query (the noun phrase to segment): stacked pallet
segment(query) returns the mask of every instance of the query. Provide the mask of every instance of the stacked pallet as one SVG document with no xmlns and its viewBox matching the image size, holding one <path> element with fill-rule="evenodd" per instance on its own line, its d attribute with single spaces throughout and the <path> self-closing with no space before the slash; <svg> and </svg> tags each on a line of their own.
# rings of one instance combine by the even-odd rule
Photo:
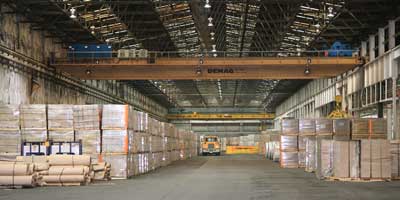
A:
<svg viewBox="0 0 400 200">
<path fill-rule="evenodd" d="M 386 139 L 387 137 L 387 124 L 386 119 L 368 119 L 364 118 L 366 119 L 352 119 L 352 134 L 351 136 L 352 140 L 371 139 Z"/>
<path fill-rule="evenodd" d="M 299 122 L 297 119 L 296 119 L 286 119 L 282 120 L 281 128 L 280 145 L 280 166 L 283 168 L 295 168 L 299 167 L 299 163 L 298 154 L 299 151 L 298 146 Z"/>
<path fill-rule="evenodd" d="M 151 170 L 154 170 L 160 167 L 161 167 L 162 163 L 163 153 L 163 139 L 161 127 L 161 122 L 158 121 L 150 117 L 149 118 L 149 130 L 150 134 L 149 138 L 150 154 L 150 166 Z"/>
<path fill-rule="evenodd" d="M 0 160 L 14 160 L 17 155 L 20 155 L 21 145 L 20 122 L 20 114 L 18 105 L 0 105 L 0 136 L 1 140 L 0 141 Z"/>
<path fill-rule="evenodd" d="M 20 105 L 20 111 L 21 131 L 22 141 L 33 142 L 42 142 L 47 140 L 47 110 L 46 105 L 42 104 L 38 104 L 34 105 L 33 104 L 29 104 L 25 105 Z"/>
<path fill-rule="evenodd" d="M 313 144 L 308 141 L 313 140 L 314 140 L 316 135 L 316 121 L 313 119 L 299 119 L 299 137 L 298 141 L 299 153 L 299 159 L 298 157 L 299 163 L 299 167 L 304 168 L 306 168 L 307 164 L 310 164 L 309 160 L 313 160 L 310 157 L 310 152 L 307 152 L 307 144 L 308 142 L 308 145 Z M 308 150 L 312 150 L 309 146 Z"/>
<path fill-rule="evenodd" d="M 73 114 L 73 105 L 65 105 L 59 104 L 61 105 L 48 105 L 48 139 L 54 141 L 60 141 L 65 142 L 70 141 L 74 141 L 74 137 Z"/>
<path fill-rule="evenodd" d="M 391 164 L 390 141 L 383 139 L 367 139 L 361 140 L 360 157 L 360 175 L 362 179 L 391 179 L 391 174 L 392 166 Z"/>
<path fill-rule="evenodd" d="M 41 183 L 42 176 L 35 172 L 35 165 L 31 163 L 12 162 L 4 161 L 0 161 L 0 186 L 9 188 L 34 187 L 40 185 Z"/>
<path fill-rule="evenodd" d="M 400 180 L 400 141 L 398 140 L 393 140 L 391 141 L 390 142 L 391 147 L 390 145 L 391 163 L 391 175 L 392 179 Z"/>
<path fill-rule="evenodd" d="M 92 159 L 96 162 L 100 158 L 101 148 L 101 126 L 100 128 L 101 120 L 101 105 L 75 105 L 73 108 L 73 117 L 75 136 L 75 140 L 78 141 L 80 140 L 82 143 L 82 154 L 90 155 Z"/>
<path fill-rule="evenodd" d="M 50 166 L 48 172 L 48 174 L 43 176 L 43 180 L 46 186 L 72 186 L 85 185 L 91 182 L 90 176 L 91 166 L 91 161 L 90 156 L 80 155 L 52 155 L 48 157 L 48 161 Z"/>
<path fill-rule="evenodd" d="M 112 178 L 121 178 L 125 179 L 134 176 L 134 153 L 132 148 L 134 140 L 134 123 L 134 113 L 132 107 L 125 105 L 103 105 L 102 122 L 102 157 L 104 161 L 111 164 L 112 168 L 110 173 Z"/>
<path fill-rule="evenodd" d="M 347 119 L 334 119 L 333 122 L 333 139 L 338 140 L 343 140 L 345 141 L 350 140 L 351 136 L 351 120 Z"/>
</svg>

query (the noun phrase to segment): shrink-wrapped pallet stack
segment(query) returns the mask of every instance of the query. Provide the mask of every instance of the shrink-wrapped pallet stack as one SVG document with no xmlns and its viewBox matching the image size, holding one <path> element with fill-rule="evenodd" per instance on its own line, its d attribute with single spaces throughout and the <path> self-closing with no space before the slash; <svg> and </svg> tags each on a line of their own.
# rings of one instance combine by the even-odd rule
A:
<svg viewBox="0 0 400 200">
<path fill-rule="evenodd" d="M 82 153 L 85 154 L 90 155 L 92 159 L 96 162 L 100 158 L 101 148 L 101 126 L 100 128 L 101 120 L 101 114 L 102 110 L 100 105 L 75 105 L 73 108 L 73 116 L 75 135 L 75 141 L 82 141 Z"/>
<path fill-rule="evenodd" d="M 371 139 L 386 139 L 387 137 L 387 124 L 386 119 L 376 119 L 358 118 L 356 119 L 352 119 L 352 125 L 351 136 L 352 140 Z"/>
<path fill-rule="evenodd" d="M 299 123 L 300 122 L 296 119 L 286 119 L 282 120 L 281 128 L 280 145 L 280 166 L 283 168 L 295 168 L 299 167 L 299 157 L 298 153 L 299 153 L 298 145 Z"/>
<path fill-rule="evenodd" d="M 307 164 L 311 163 L 306 161 L 311 161 L 312 159 L 310 160 L 310 152 L 307 152 L 307 142 L 309 146 L 310 145 L 313 144 L 307 141 L 312 140 L 315 138 L 316 132 L 316 123 L 315 119 L 299 119 L 299 136 L 298 141 L 299 151 L 298 155 L 299 155 L 298 161 L 299 159 L 299 167 L 306 168 Z M 308 149 L 311 150 L 311 148 Z"/>
<path fill-rule="evenodd" d="M 338 140 L 343 140 L 345 141 L 350 140 L 351 136 L 351 120 L 347 119 L 334 119 L 333 122 L 333 139 Z"/>
<path fill-rule="evenodd" d="M 20 119 L 20 113 L 18 105 L 0 105 L 0 139 L 1 137 L 0 144 L 0 158 L 3 160 L 13 160 L 18 155 L 20 155 L 21 147 Z"/>
<path fill-rule="evenodd" d="M 390 179 L 392 171 L 391 158 L 391 152 L 390 150 L 391 146 L 389 140 L 381 139 L 364 139 L 359 142 L 361 142 L 360 155 L 360 171 L 361 169 L 360 175 L 362 179 Z"/>
<path fill-rule="evenodd" d="M 45 104 L 22 104 L 24 105 L 20 105 L 20 114 L 21 128 L 21 132 L 22 140 L 28 142 L 43 142 L 47 140 L 47 109 Z"/>
<path fill-rule="evenodd" d="M 390 142 L 391 147 L 390 145 L 391 163 L 391 175 L 392 179 L 399 180 L 400 178 L 400 141 L 398 140 L 393 140 L 391 141 Z"/>
<path fill-rule="evenodd" d="M 73 110 L 73 105 L 62 105 L 64 104 L 55 105 L 52 104 L 47 106 L 48 108 L 48 112 L 47 110 L 48 116 L 48 139 L 54 141 L 60 141 L 65 142 L 70 141 L 74 141 L 74 133 Z"/>
<path fill-rule="evenodd" d="M 102 120 L 102 159 L 112 165 L 110 174 L 112 178 L 122 178 L 126 179 L 134 175 L 134 154 L 133 150 L 134 134 L 134 113 L 132 107 L 125 105 L 103 105 Z"/>
</svg>

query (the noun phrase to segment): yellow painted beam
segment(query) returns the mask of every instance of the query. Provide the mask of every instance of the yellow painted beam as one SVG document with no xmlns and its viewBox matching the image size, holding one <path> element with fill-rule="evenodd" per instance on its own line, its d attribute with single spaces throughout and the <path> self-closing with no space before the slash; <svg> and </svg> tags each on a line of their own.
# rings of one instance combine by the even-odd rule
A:
<svg viewBox="0 0 400 200">
<path fill-rule="evenodd" d="M 193 113 L 189 114 L 169 114 L 167 115 L 167 119 L 172 120 L 221 120 L 225 119 L 232 120 L 256 119 L 274 119 L 275 115 L 272 113 L 243 113 L 223 114 L 217 114 L 209 113 L 211 114 L 203 113 Z"/>
<path fill-rule="evenodd" d="M 220 58 L 204 58 L 204 62 L 200 65 L 199 58 L 157 58 L 155 63 L 149 64 L 146 59 L 121 59 L 115 58 L 92 60 L 78 60 L 70 61 L 65 59 L 61 60 L 59 59 L 51 65 L 62 71 L 66 72 L 78 78 L 84 79 L 101 80 L 196 80 L 225 79 L 312 79 L 335 76 L 351 69 L 360 64 L 360 60 L 356 57 L 311 57 L 311 62 L 308 66 L 310 73 L 306 75 L 304 71 L 307 65 L 307 57 L 254 57 L 232 58 Z"/>
</svg>

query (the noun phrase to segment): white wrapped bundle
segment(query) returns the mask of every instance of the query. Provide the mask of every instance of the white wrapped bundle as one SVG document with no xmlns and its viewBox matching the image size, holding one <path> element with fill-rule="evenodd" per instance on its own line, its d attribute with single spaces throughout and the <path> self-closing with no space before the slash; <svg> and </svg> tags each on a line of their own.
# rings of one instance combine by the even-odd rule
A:
<svg viewBox="0 0 400 200">
<path fill-rule="evenodd" d="M 57 130 L 64 129 L 73 130 L 73 105 L 63 105 L 59 104 L 61 105 L 48 105 L 48 129 L 51 130 Z"/>
<path fill-rule="evenodd" d="M 105 130 L 122 130 L 133 129 L 134 127 L 135 118 L 134 114 L 135 112 L 131 106 L 125 105 L 103 105 L 102 116 L 102 129 Z"/>
<path fill-rule="evenodd" d="M 21 105 L 20 108 L 21 129 L 22 130 L 40 130 L 42 131 L 47 129 L 47 122 L 46 105 L 44 104 L 28 104 L 24 105 Z"/>
<path fill-rule="evenodd" d="M 101 110 L 101 106 L 99 105 L 75 105 L 73 108 L 74 122 L 74 126 L 75 130 L 99 130 L 100 128 L 101 116 L 100 118 Z"/>
<path fill-rule="evenodd" d="M 19 130 L 20 126 L 20 114 L 19 107 L 18 105 L 6 104 L 2 104 L 4 105 L 0 105 L 0 130 Z"/>
</svg>

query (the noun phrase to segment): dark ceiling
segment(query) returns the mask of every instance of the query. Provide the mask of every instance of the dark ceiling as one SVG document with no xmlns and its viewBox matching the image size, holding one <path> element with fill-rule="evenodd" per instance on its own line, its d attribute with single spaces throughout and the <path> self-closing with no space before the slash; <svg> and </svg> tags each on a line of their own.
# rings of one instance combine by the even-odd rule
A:
<svg viewBox="0 0 400 200">
<path fill-rule="evenodd" d="M 400 12 L 400 4 L 398 0 L 327 0 L 323 1 L 311 0 L 238 0 L 231 1 L 209 0 L 210 8 L 205 8 L 206 0 L 179 1 L 175 0 L 117 0 L 55 0 L 5 0 L 16 12 L 26 16 L 25 22 L 34 23 L 33 28 L 50 31 L 48 37 L 59 37 L 64 44 L 106 42 L 113 45 L 114 49 L 125 48 L 143 48 L 153 51 L 176 51 L 178 56 L 188 52 L 208 52 L 214 49 L 218 51 L 228 51 L 227 56 L 248 56 L 250 51 L 269 51 L 273 50 L 296 51 L 321 49 L 328 47 L 338 40 L 357 48 L 360 42 L 386 24 L 388 20 L 397 17 Z M 159 81 L 144 80 L 126 82 L 167 107 L 263 107 L 272 112 L 277 105 L 308 82 L 303 80 L 245 80 L 175 81 L 171 80 Z M 70 19 L 71 8 L 76 9 L 77 19 Z M 214 26 L 207 26 L 210 21 Z"/>
</svg>

